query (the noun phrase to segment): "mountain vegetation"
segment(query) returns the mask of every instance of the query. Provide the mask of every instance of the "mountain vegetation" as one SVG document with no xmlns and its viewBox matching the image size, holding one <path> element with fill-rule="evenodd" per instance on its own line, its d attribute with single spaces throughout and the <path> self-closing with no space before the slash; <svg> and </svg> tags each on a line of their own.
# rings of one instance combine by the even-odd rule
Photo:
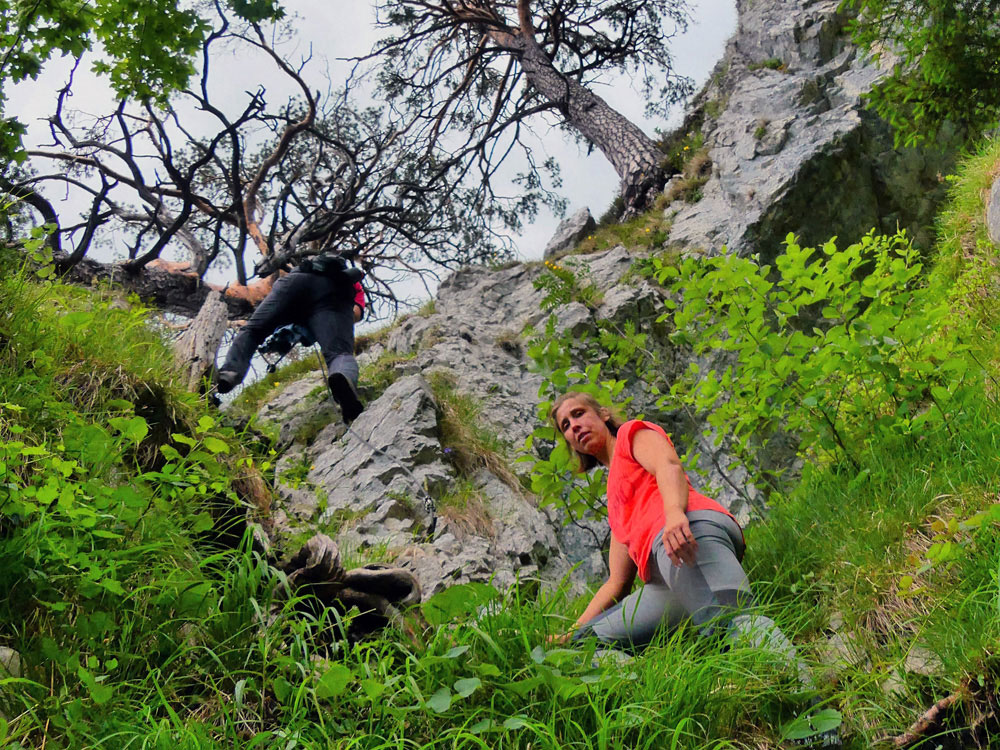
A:
<svg viewBox="0 0 1000 750">
<path fill-rule="evenodd" d="M 857 15 L 854 25 L 854 38 L 860 46 L 890 70 L 890 75 L 874 89 L 870 96 L 874 109 L 894 126 L 897 142 L 910 144 L 936 135 L 945 121 L 975 133 L 996 124 L 1000 110 L 1000 3 L 995 0 L 916 0 L 845 0 L 844 5 Z"/>
<path fill-rule="evenodd" d="M 805 699 L 793 677 L 751 645 L 725 650 L 678 632 L 627 664 L 593 650 L 550 646 L 545 636 L 562 630 L 578 608 L 562 588 L 539 589 L 528 581 L 506 593 L 482 583 L 456 587 L 430 599 L 408 617 L 407 629 L 353 644 L 336 638 L 341 619 L 304 617 L 282 593 L 282 578 L 255 541 L 254 524 L 267 524 L 274 449 L 172 383 L 170 356 L 145 307 L 110 290 L 84 291 L 54 282 L 8 256 L 1 288 L 2 495 L 0 636 L 5 673 L 0 680 L 0 733 L 8 747 L 438 747 L 762 747 L 795 736 Z M 995 285 L 995 248 L 984 237 L 981 194 L 1000 162 L 1000 147 L 992 143 L 962 164 L 940 226 L 935 255 L 917 264 L 895 238 L 873 240 L 904 260 L 887 260 L 888 286 L 872 298 L 895 314 L 894 328 L 918 327 L 925 343 L 961 340 L 962 346 L 913 347 L 901 333 L 903 351 L 857 338 L 857 358 L 833 360 L 850 393 L 836 417 L 842 445 L 822 431 L 800 447 L 803 463 L 762 520 L 748 528 L 749 573 L 766 609 L 794 639 L 821 679 L 819 699 L 842 720 L 847 747 L 866 748 L 904 735 L 928 708 L 933 714 L 923 732 L 940 742 L 981 743 L 992 729 L 997 673 L 992 647 L 998 635 L 996 563 L 1000 540 L 994 371 L 1000 358 L 999 319 L 984 285 Z M 925 390 L 870 391 L 893 366 L 919 373 L 931 365 L 943 380 Z M 773 396 L 792 416 L 816 409 L 808 390 Z M 876 333 L 884 308 L 868 306 L 845 331 Z M 950 317 L 906 300 L 931 288 Z M 833 337 L 841 307 L 817 312 Z M 598 372 L 570 374 L 568 379 L 601 384 Z M 829 627 L 840 634 L 840 651 L 829 652 Z M 760 404 L 758 397 L 735 391 L 737 403 Z M 756 352 L 736 352 L 750 366 Z"/>
<path fill-rule="evenodd" d="M 1000 189 L 1000 141 L 982 130 L 996 124 L 995 103 L 984 88 L 973 88 L 975 102 L 949 102 L 964 74 L 939 91 L 923 84 L 950 79 L 937 54 L 965 70 L 990 25 L 977 14 L 991 3 L 958 3 L 944 18 L 948 37 L 972 42 L 938 48 L 927 38 L 928 69 L 909 59 L 894 75 L 930 70 L 930 79 L 897 78 L 873 100 L 905 140 L 908 127 L 951 118 L 967 127 L 972 146 L 945 181 L 950 190 L 927 247 L 900 231 L 807 245 L 793 236 L 744 257 L 664 248 L 669 220 L 660 207 L 592 233 L 569 256 L 537 264 L 534 284 L 545 313 L 567 305 L 597 310 L 605 292 L 588 276 L 587 254 L 619 242 L 639 257 L 627 271 L 667 299 L 651 316 L 571 334 L 549 324 L 505 334 L 501 349 L 525 354 L 542 382 L 534 430 L 518 461 L 509 461 L 511 446 L 478 422 L 484 406 L 442 372 L 427 375 L 441 437 L 460 480 L 436 492 L 443 512 L 476 523 L 471 476 L 485 466 L 565 518 L 601 516 L 602 475 L 571 482 L 570 457 L 544 419 L 548 401 L 571 386 L 619 402 L 640 382 L 658 409 L 698 417 L 710 440 L 727 444 L 733 464 L 719 469 L 767 501 L 746 529 L 746 566 L 760 607 L 794 642 L 817 683 L 808 690 L 784 662 L 752 642 L 724 645 L 683 625 L 639 655 L 557 642 L 588 600 L 572 584 L 525 575 L 509 588 L 484 581 L 451 586 L 405 611 L 399 622 L 365 639 L 347 636 L 363 612 L 321 608 L 291 585 L 272 538 L 280 480 L 302 482 L 310 467 L 259 419 L 260 408 L 288 378 L 311 369 L 302 359 L 253 385 L 226 411 L 190 390 L 171 349 L 172 324 L 130 287 L 92 275 L 89 285 L 67 283 L 67 257 L 79 268 L 101 221 L 132 222 L 127 264 L 151 268 L 170 240 L 188 243 L 196 281 L 226 253 L 239 268 L 245 246 L 272 258 L 344 232 L 399 269 L 441 246 L 443 264 L 500 257 L 459 247 L 469 238 L 488 244 L 497 221 L 516 221 L 544 191 L 512 210 L 421 147 L 431 113 L 473 122 L 475 72 L 490 94 L 515 90 L 517 66 L 476 69 L 471 62 L 505 60 L 511 46 L 571 68 L 559 80 L 585 80 L 592 53 L 625 49 L 564 24 L 570 10 L 622 30 L 634 3 L 402 3 L 387 23 L 423 31 L 448 71 L 447 109 L 417 107 L 416 119 L 392 120 L 402 109 L 324 111 L 308 85 L 276 111 L 252 94 L 242 119 L 217 118 L 217 136 L 169 141 L 186 130 L 175 98 L 189 96 L 211 114 L 207 82 L 189 87 L 195 58 L 220 38 L 274 53 L 261 24 L 282 14 L 272 2 L 233 0 L 239 33 L 222 5 L 200 7 L 217 25 L 167 4 L 115 1 L 79 7 L 58 2 L 16 4 L 3 11 L 4 82 L 31 77 L 53 54 L 104 47 L 102 68 L 124 99 L 93 134 L 57 117 L 52 126 L 66 146 L 39 158 L 74 164 L 54 180 L 85 186 L 95 208 L 82 222 L 66 221 L 40 192 L 42 177 L 17 163 L 19 124 L 5 120 L 5 240 L 0 248 L 0 683 L 0 748 L 61 748 L 430 750 L 434 748 L 627 748 L 703 750 L 783 748 L 810 734 L 809 719 L 840 730 L 845 747 L 991 747 L 1000 731 L 1000 444 L 999 246 L 987 227 L 987 204 Z M 361 375 L 365 396 L 375 402 L 413 358 L 384 351 Z M 939 4 L 870 1 L 859 18 L 896 44 L 885 24 L 898 13 Z M 649 343 L 653 327 L 668 331 L 673 350 L 692 353 L 688 373 L 667 383 L 667 354 Z M 496 214 L 457 236 L 447 227 L 482 206 Z M 156 166 L 146 179 L 130 146 L 142 137 Z M 140 197 L 141 211 L 110 196 L 128 181 Z M 353 566 L 393 556 L 392 549 L 344 555 Z M 242 126 L 273 128 L 257 151 Z M 330 528 L 351 523 L 350 512 L 323 510 Z M 454 203 L 454 213 L 425 217 L 439 197 Z M 307 443 L 325 426 L 306 420 L 296 430 Z M 910 18 L 908 28 L 935 33 L 930 15 Z M 399 195 L 422 207 L 407 226 Z M 173 44 L 159 44 L 162 26 L 180 24 Z M 419 197 L 424 184 L 447 185 L 448 192 Z M 647 2 L 653 16 L 680 6 Z M 390 39 L 385 54 L 415 49 Z M 767 64 L 756 75 L 784 75 Z"/>
</svg>

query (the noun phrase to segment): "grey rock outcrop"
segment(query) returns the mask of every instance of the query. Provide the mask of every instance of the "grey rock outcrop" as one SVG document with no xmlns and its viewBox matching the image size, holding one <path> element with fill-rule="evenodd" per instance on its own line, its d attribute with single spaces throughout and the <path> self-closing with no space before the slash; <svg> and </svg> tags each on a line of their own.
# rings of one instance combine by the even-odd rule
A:
<svg viewBox="0 0 1000 750">
<path fill-rule="evenodd" d="M 573 248 L 574 246 L 596 228 L 596 222 L 591 214 L 589 208 L 583 208 L 560 222 L 552 237 L 545 246 L 543 253 L 543 258 L 548 259 Z"/>
<path fill-rule="evenodd" d="M 339 512 L 351 513 L 374 512 L 382 518 L 404 519 L 412 516 L 425 492 L 448 482 L 450 476 L 438 438 L 435 400 L 428 384 L 419 374 L 399 379 L 354 422 L 350 431 L 343 435 L 340 424 L 333 424 L 319 434 L 306 452 L 312 466 L 306 479 L 325 493 L 326 507 L 319 519 L 322 524 Z"/>
<path fill-rule="evenodd" d="M 873 228 L 890 233 L 903 226 L 919 241 L 928 241 L 933 210 L 945 193 L 939 175 L 947 172 L 953 160 L 954 147 L 895 150 L 888 127 L 866 110 L 861 98 L 882 75 L 850 43 L 839 0 L 821 0 L 805 3 L 788 0 L 738 3 L 740 25 L 710 83 L 697 99 L 700 113 L 711 102 L 721 113 L 705 120 L 702 129 L 713 167 L 699 202 L 692 204 L 676 201 L 666 210 L 675 217 L 668 241 L 714 254 L 724 251 L 774 257 L 787 233 L 793 232 L 806 244 L 822 243 L 836 234 L 842 242 L 852 242 Z"/>
<path fill-rule="evenodd" d="M 280 445 L 289 445 L 311 425 L 325 425 L 334 422 L 339 415 L 339 410 L 331 401 L 321 375 L 318 371 L 315 375 L 299 378 L 281 388 L 259 411 L 258 417 L 262 423 L 277 427 L 279 432 L 278 440 Z"/>
<path fill-rule="evenodd" d="M 322 532 L 363 560 L 376 551 L 416 574 L 425 598 L 456 582 L 492 581 L 501 587 L 529 577 L 553 583 L 568 575 L 577 585 L 605 574 L 606 524 L 582 522 L 566 526 L 558 510 L 541 507 L 522 487 L 512 462 L 537 424 L 542 378 L 530 369 L 525 331 L 543 331 L 551 313 L 542 306 L 547 292 L 534 284 L 546 270 L 538 263 L 499 269 L 467 268 L 446 278 L 430 311 L 404 319 L 358 358 L 362 367 L 383 367 L 392 382 L 380 395 L 372 386 L 366 410 L 346 433 L 314 374 L 287 385 L 259 414 L 280 427 L 282 441 L 290 446 L 279 464 L 278 527 L 292 534 Z M 937 176 L 951 156 L 946 149 L 895 152 L 887 128 L 862 109 L 861 96 L 881 74 L 858 57 L 846 38 L 838 0 L 739 2 L 740 26 L 715 77 L 696 102 L 700 113 L 715 101 L 718 116 L 701 120 L 712 166 L 699 203 L 674 202 L 666 210 L 675 217 L 668 242 L 712 252 L 776 253 L 786 232 L 798 232 L 808 244 L 836 235 L 851 241 L 874 226 L 893 231 L 897 223 L 920 231 L 941 189 Z M 621 246 L 608 251 L 561 260 L 588 292 L 551 309 L 556 331 L 579 335 L 639 321 L 662 362 L 659 385 L 671 382 L 690 365 L 690 353 L 670 347 L 668 322 L 658 322 L 666 292 L 631 271 L 638 255 Z M 742 518 L 761 501 L 711 433 L 689 415 L 660 408 L 652 385 L 634 377 L 624 390 L 633 411 L 661 424 L 674 436 L 680 453 L 697 453 L 712 494 Z M 460 468 L 444 447 L 448 391 L 474 402 L 477 425 L 507 447 L 481 466 Z M 838 659 L 856 657 L 856 645 L 843 638 L 830 644 Z M 435 516 L 422 503 L 428 492 L 440 500 Z M 775 455 L 775 463 L 787 468 L 795 454 Z M 537 441 L 532 450 L 544 457 L 551 448 Z"/>
<path fill-rule="evenodd" d="M 6 677 L 21 678 L 21 657 L 18 652 L 8 647 L 0 646 L 0 678 Z"/>
<path fill-rule="evenodd" d="M 988 235 L 992 243 L 1000 248 L 1000 176 L 994 180 L 989 194 L 987 206 L 986 221 Z"/>
</svg>

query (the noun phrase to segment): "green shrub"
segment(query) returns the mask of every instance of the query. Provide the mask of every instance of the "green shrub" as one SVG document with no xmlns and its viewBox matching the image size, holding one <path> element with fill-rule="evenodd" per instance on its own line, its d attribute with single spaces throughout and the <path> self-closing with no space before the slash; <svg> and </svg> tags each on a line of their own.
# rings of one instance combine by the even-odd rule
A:
<svg viewBox="0 0 1000 750">
<path fill-rule="evenodd" d="M 752 62 L 747 65 L 747 70 L 754 71 L 764 69 L 783 71 L 787 69 L 787 65 L 779 58 L 773 57 L 757 62 Z"/>
<path fill-rule="evenodd" d="M 533 281 L 534 288 L 545 292 L 541 302 L 542 309 L 547 311 L 571 302 L 579 302 L 592 310 L 599 306 L 603 300 L 603 295 L 596 285 L 586 280 L 586 272 L 570 265 L 560 265 L 554 261 L 546 260 L 544 264 L 545 271 Z"/>
<path fill-rule="evenodd" d="M 928 439 L 939 431 L 951 432 L 950 420 L 961 407 L 977 375 L 969 371 L 965 346 L 947 326 L 949 310 L 941 288 L 920 283 L 922 264 L 903 232 L 894 236 L 867 235 L 860 242 L 839 250 L 831 240 L 820 250 L 800 247 L 790 234 L 773 268 L 730 254 L 708 259 L 690 258 L 679 266 L 665 265 L 656 273 L 660 283 L 672 282 L 674 292 L 683 293 L 684 305 L 668 301 L 676 331 L 674 341 L 700 355 L 730 353 L 707 367 L 692 363 L 688 377 L 674 384 L 662 403 L 679 402 L 705 413 L 717 436 L 725 436 L 753 475 L 764 480 L 755 457 L 768 451 L 772 440 L 794 436 L 799 451 L 821 460 L 845 460 L 856 467 L 867 443 L 902 434 L 914 440 Z"/>
</svg>

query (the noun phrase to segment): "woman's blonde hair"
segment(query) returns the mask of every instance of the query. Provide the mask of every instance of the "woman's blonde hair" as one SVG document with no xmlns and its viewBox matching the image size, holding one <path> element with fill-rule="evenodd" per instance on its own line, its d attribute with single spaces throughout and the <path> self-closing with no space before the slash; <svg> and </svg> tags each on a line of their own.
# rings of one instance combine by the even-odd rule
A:
<svg viewBox="0 0 1000 750">
<path fill-rule="evenodd" d="M 579 463 L 579 472 L 585 472 L 595 467 L 598 462 L 594 456 L 580 453 L 571 448 L 556 420 L 556 413 L 563 403 L 572 398 L 582 402 L 599 414 L 602 409 L 608 411 L 609 416 L 604 422 L 613 436 L 617 434 L 618 428 L 625 422 L 617 416 L 613 407 L 606 407 L 599 403 L 590 393 L 571 391 L 559 396 L 553 404 L 549 413 L 550 420 L 558 433 L 571 451 L 576 455 Z"/>
</svg>

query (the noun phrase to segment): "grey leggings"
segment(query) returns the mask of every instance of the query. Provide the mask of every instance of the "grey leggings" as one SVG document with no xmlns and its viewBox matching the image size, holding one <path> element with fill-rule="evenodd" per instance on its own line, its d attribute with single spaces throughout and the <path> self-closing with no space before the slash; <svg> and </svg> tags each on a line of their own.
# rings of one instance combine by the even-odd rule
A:
<svg viewBox="0 0 1000 750">
<path fill-rule="evenodd" d="M 656 535 L 650 555 L 650 579 L 645 585 L 585 624 L 575 633 L 574 640 L 595 636 L 601 641 L 618 648 L 639 649 L 649 645 L 660 626 L 670 630 L 689 618 L 703 634 L 710 634 L 715 628 L 723 628 L 727 638 L 733 641 L 747 639 L 751 644 L 769 648 L 797 671 L 804 685 L 811 688 L 812 682 L 807 671 L 797 658 L 794 647 L 771 618 L 750 612 L 753 602 L 748 580 L 741 564 L 745 547 L 739 527 L 727 514 L 706 510 L 687 513 L 691 531 L 698 543 L 695 565 L 675 566 L 667 555 L 660 532 Z"/>
</svg>

